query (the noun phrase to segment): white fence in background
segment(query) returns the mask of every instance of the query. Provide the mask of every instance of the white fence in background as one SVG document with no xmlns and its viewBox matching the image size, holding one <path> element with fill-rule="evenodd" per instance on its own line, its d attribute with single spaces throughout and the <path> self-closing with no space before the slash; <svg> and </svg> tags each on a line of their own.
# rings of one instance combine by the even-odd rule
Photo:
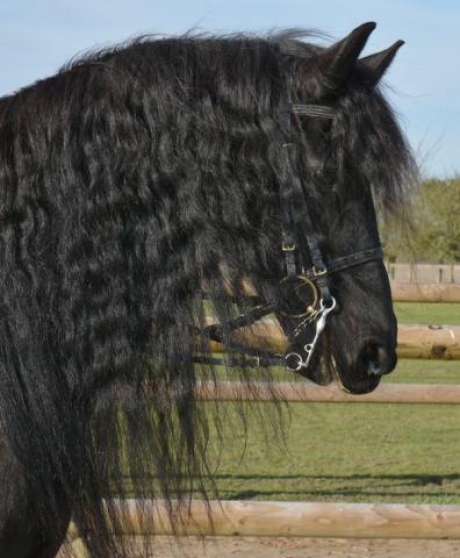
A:
<svg viewBox="0 0 460 558">
<path fill-rule="evenodd" d="M 391 280 L 409 283 L 434 284 L 442 283 L 444 284 L 453 283 L 460 284 L 460 264 L 419 264 L 397 263 L 392 263 L 388 265 L 388 272 Z"/>
</svg>

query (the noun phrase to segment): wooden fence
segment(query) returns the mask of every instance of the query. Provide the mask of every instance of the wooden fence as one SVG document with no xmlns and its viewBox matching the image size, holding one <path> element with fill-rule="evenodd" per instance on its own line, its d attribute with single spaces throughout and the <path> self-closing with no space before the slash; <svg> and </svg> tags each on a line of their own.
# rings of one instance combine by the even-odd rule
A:
<svg viewBox="0 0 460 558">
<path fill-rule="evenodd" d="M 460 359 L 460 326 L 435 326 L 401 325 L 398 330 L 398 356 L 402 358 L 425 359 Z M 233 338 L 241 345 L 252 348 L 271 351 L 277 353 L 284 353 L 288 346 L 288 341 L 283 332 L 278 321 L 271 319 L 266 319 L 254 326 L 243 328 L 233 334 Z M 216 342 L 211 342 L 211 348 L 213 352 L 222 352 L 222 346 Z M 214 322 L 210 318 L 210 323 Z"/>
<path fill-rule="evenodd" d="M 417 263 L 413 264 L 405 263 L 391 263 L 387 265 L 388 275 L 393 280 L 409 283 L 434 284 L 432 283 L 447 284 L 460 284 L 460 264 L 425 264 Z"/>
<path fill-rule="evenodd" d="M 116 502 L 120 514 L 126 518 L 125 525 L 119 535 L 190 535 L 304 537 L 399 538 L 460 539 L 460 506 L 449 505 L 439 506 L 430 505 L 282 502 L 235 501 L 211 502 L 192 501 L 186 506 L 175 505 L 172 512 L 164 502 L 128 500 Z M 279 383 L 275 385 L 255 383 L 249 387 L 236 382 L 202 383 L 197 386 L 197 397 L 202 400 L 231 401 L 235 400 L 272 401 L 274 390 L 280 399 L 294 402 L 460 404 L 460 385 L 430 385 L 384 384 L 371 394 L 356 396 L 345 393 L 334 385 L 324 388 L 308 382 Z M 406 358 L 460 359 L 460 326 L 401 326 L 398 331 L 398 355 Z M 419 285 L 392 282 L 393 299 L 400 301 L 445 302 L 460 302 L 460 285 Z M 286 347 L 286 341 L 276 320 L 265 320 L 262 327 L 245 329 L 242 337 L 247 345 L 282 352 Z M 72 543 L 73 556 L 82 557 L 88 556 L 75 527 L 71 525 L 68 536 Z M 151 512 L 152 523 L 146 524 L 139 515 L 139 509 Z M 212 349 L 219 351 L 217 343 Z"/>
<path fill-rule="evenodd" d="M 444 284 L 442 283 L 420 283 L 414 282 L 410 283 L 403 281 L 391 281 L 391 287 L 393 300 L 398 301 L 423 302 L 460 302 L 460 282 Z M 253 297 L 257 296 L 257 291 L 250 281 L 243 280 L 243 290 L 248 297 Z M 227 290 L 229 295 L 234 294 L 229 283 Z M 203 289 L 206 290 L 206 284 L 203 284 Z"/>
<path fill-rule="evenodd" d="M 172 506 L 172 510 L 162 501 L 125 500 L 113 503 L 121 518 L 122 530 L 114 535 L 133 536 L 171 535 L 297 537 L 363 538 L 405 538 L 460 539 L 460 506 L 350 503 L 308 502 L 240 501 L 212 501 L 208 503 L 196 500 L 191 502 Z M 80 535 L 73 525 L 69 531 L 69 538 L 75 540 Z M 145 521 L 143 515 L 146 511 L 151 521 Z"/>
<path fill-rule="evenodd" d="M 278 382 L 274 384 L 268 384 L 264 382 L 255 382 L 250 386 L 237 382 L 208 382 L 200 384 L 197 389 L 197 398 L 204 401 L 247 401 L 270 402 L 275 397 L 287 402 L 334 403 L 378 403 L 385 404 L 389 403 L 400 404 L 460 404 L 460 385 L 414 384 L 382 384 L 374 392 L 363 395 L 354 395 L 343 392 L 336 384 L 326 387 L 321 387 L 310 382 Z"/>
<path fill-rule="evenodd" d="M 393 300 L 397 301 L 420 302 L 460 302 L 460 284 L 424 284 L 410 283 L 391 281 L 391 287 Z"/>
</svg>

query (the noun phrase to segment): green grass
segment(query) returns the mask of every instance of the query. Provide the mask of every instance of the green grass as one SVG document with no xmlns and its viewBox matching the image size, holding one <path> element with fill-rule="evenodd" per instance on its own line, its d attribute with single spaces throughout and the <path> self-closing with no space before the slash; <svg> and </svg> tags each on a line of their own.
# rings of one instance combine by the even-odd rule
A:
<svg viewBox="0 0 460 558">
<path fill-rule="evenodd" d="M 448 303 L 411 303 L 399 302 L 394 304 L 396 313 L 399 322 L 407 324 L 412 323 L 432 325 L 456 325 L 460 326 L 460 304 Z"/>
<path fill-rule="evenodd" d="M 285 446 L 281 442 L 268 444 L 257 415 L 250 420 L 245 450 L 244 434 L 233 425 L 220 461 L 216 477 L 221 496 L 228 499 L 260 499 L 312 501 L 373 501 L 425 503 L 460 503 L 460 407 L 450 406 L 339 404 L 291 404 L 290 408 L 292 416 Z"/>
<path fill-rule="evenodd" d="M 222 498 L 271 500 L 431 503 L 435 504 L 460 503 L 460 406 L 447 405 L 335 404 L 312 404 L 299 403 L 289 405 L 290 419 L 286 442 L 267 443 L 271 431 L 264 426 L 267 422 L 257 412 L 249 419 L 247 439 L 230 411 L 228 433 L 216 472 L 217 484 Z M 385 380 L 391 382 L 460 384 L 460 363 L 453 361 L 400 360 L 397 369 Z M 460 305 L 437 304 L 396 303 L 396 312 L 400 323 L 410 323 L 460 325 Z M 270 403 L 255 405 L 257 409 L 270 413 Z M 287 377 L 280 371 L 280 380 Z"/>
<path fill-rule="evenodd" d="M 400 359 L 396 368 L 384 381 L 388 383 L 406 383 L 429 384 L 460 384 L 460 361 L 426 360 L 406 360 Z"/>
<path fill-rule="evenodd" d="M 446 384 L 460 384 L 460 362 L 452 360 L 431 360 L 409 359 L 399 359 L 397 367 L 389 376 L 385 377 L 383 381 L 390 383 Z M 283 368 L 279 368 L 272 371 L 273 378 L 278 381 L 299 382 L 303 382 L 304 379 Z M 232 374 L 232 370 L 227 370 L 222 367 L 216 367 L 219 379 L 224 380 L 239 380 L 238 374 Z"/>
</svg>

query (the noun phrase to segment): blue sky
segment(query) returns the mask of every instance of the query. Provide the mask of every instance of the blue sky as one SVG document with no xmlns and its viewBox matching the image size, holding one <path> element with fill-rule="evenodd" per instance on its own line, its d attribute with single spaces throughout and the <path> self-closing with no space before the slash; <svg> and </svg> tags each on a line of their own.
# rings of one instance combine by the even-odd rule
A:
<svg viewBox="0 0 460 558">
<path fill-rule="evenodd" d="M 459 65 L 460 43 L 460 0 L 181 0 L 0 0 L 0 95 L 7 94 L 39 78 L 53 74 L 60 66 L 75 54 L 93 47 L 112 44 L 141 33 L 175 34 L 196 27 L 215 32 L 249 30 L 263 32 L 273 28 L 302 27 L 319 29 L 336 38 L 341 38 L 357 25 L 367 21 L 376 21 L 378 25 L 365 50 L 369 54 L 384 48 L 401 38 L 407 41 L 387 75 L 388 93 L 392 103 L 401 117 L 402 124 L 418 156 L 425 174 L 443 177 L 460 173 L 460 69 Z"/>
</svg>

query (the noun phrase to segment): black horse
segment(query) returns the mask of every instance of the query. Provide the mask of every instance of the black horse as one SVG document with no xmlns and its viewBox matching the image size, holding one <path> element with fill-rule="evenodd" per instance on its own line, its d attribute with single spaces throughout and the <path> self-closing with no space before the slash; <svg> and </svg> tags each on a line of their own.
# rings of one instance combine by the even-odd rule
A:
<svg viewBox="0 0 460 558">
<path fill-rule="evenodd" d="M 119 520 L 113 499 L 130 495 L 185 500 L 196 490 L 206 496 L 208 473 L 206 454 L 209 416 L 195 400 L 196 379 L 215 378 L 214 367 L 221 362 L 210 353 L 212 340 L 221 341 L 226 360 L 247 383 L 286 360 L 287 367 L 325 385 L 334 375 L 346 390 L 356 393 L 370 392 L 395 365 L 396 327 L 387 275 L 381 258 L 374 200 L 388 213 L 399 209 L 416 172 L 405 139 L 379 89 L 379 82 L 403 41 L 385 51 L 362 59 L 358 58 L 375 24 L 367 23 L 327 49 L 308 42 L 309 33 L 286 32 L 261 38 L 243 35 L 220 37 L 192 35 L 165 39 L 143 39 L 74 61 L 55 75 L 0 100 L 0 556 L 4 558 L 55 557 L 73 516 L 92 557 L 125 556 L 130 551 L 112 540 Z M 233 329 L 271 311 L 276 314 L 291 344 L 287 356 L 247 349 L 235 340 Z M 222 325 L 210 328 L 206 315 L 210 307 Z M 256 292 L 255 302 L 248 292 L 248 282 Z"/>
</svg>

